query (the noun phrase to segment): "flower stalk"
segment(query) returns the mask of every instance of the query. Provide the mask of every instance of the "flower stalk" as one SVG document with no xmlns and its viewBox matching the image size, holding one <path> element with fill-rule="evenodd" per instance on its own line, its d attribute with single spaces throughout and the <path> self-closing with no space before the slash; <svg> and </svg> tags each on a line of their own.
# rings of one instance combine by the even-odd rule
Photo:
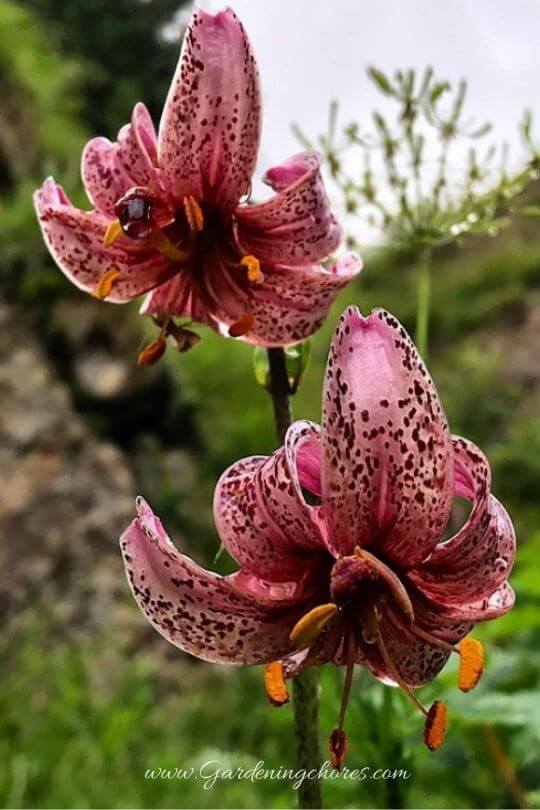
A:
<svg viewBox="0 0 540 810">
<path fill-rule="evenodd" d="M 429 318 L 431 298 L 431 272 L 432 256 L 430 248 L 425 248 L 422 252 L 418 261 L 417 280 L 417 305 L 416 318 L 415 341 L 416 345 L 421 356 L 426 360 L 428 349 Z"/>
<path fill-rule="evenodd" d="M 293 680 L 293 698 L 297 752 L 297 768 L 307 772 L 320 770 L 321 756 L 319 736 L 318 671 L 316 667 L 309 667 L 297 675 Z M 288 427 L 291 423 L 290 388 L 287 370 L 285 352 L 283 348 L 268 348 L 269 373 L 268 390 L 272 400 L 277 438 L 281 445 Z M 322 792 L 319 778 L 304 779 L 298 791 L 298 804 L 300 808 L 322 808 Z"/>
</svg>

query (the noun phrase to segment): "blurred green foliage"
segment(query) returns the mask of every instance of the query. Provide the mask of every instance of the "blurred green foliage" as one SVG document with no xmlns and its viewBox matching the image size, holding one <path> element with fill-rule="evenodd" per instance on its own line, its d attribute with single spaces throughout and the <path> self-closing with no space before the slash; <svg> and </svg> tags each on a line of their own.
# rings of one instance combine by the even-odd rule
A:
<svg viewBox="0 0 540 810">
<path fill-rule="evenodd" d="M 540 423 L 538 415 L 540 336 L 527 326 L 540 306 L 540 234 L 534 221 L 516 220 L 495 238 L 475 237 L 464 246 L 438 248 L 433 259 L 430 365 L 454 429 L 480 443 L 493 463 L 495 494 L 507 503 L 518 528 L 520 547 L 513 582 L 518 595 L 517 607 L 504 618 L 478 631 L 489 650 L 488 672 L 473 695 L 458 694 L 452 665 L 422 694 L 426 701 L 441 696 L 449 703 L 451 723 L 447 744 L 434 756 L 419 744 L 421 721 L 401 696 L 379 686 L 365 673 L 358 673 L 346 724 L 351 737 L 350 766 L 405 768 L 413 773 L 410 781 L 329 781 L 324 785 L 328 807 L 515 807 L 519 797 L 508 776 L 508 764 L 529 804 L 540 807 L 540 563 Z M 21 616 L 17 632 L 1 641 L 0 706 L 0 802 L 7 807 L 291 807 L 291 788 L 286 782 L 221 782 L 206 792 L 198 780 L 145 780 L 146 769 L 198 766 L 217 759 L 222 767 L 254 765 L 260 759 L 273 768 L 293 762 L 292 707 L 274 710 L 265 702 L 259 671 L 211 667 L 170 650 L 159 639 L 129 648 L 115 619 L 88 638 L 64 627 L 52 607 L 35 603 Z M 60 300 L 80 296 L 53 266 L 43 248 L 31 207 L 30 192 L 52 170 L 75 199 L 83 199 L 76 175 L 84 136 L 101 132 L 111 135 L 126 119 L 134 102 L 144 97 L 157 119 L 179 46 L 163 38 L 163 28 L 178 7 L 176 2 L 13 2 L 0 0 L 0 188 L 2 212 L 0 255 L 3 291 L 27 314 L 48 346 L 51 308 Z M 252 348 L 205 332 L 200 344 L 185 356 L 169 351 L 163 360 L 186 419 L 176 443 L 193 461 L 193 484 L 182 488 L 160 459 L 170 448 L 164 438 L 143 425 L 135 443 L 146 459 L 138 481 L 174 536 L 175 527 L 188 538 L 188 548 L 200 562 L 210 566 L 218 546 L 209 512 L 214 481 L 226 466 L 244 455 L 271 451 L 275 441 L 267 393 L 254 381 Z M 320 421 L 321 385 L 329 340 L 339 313 L 347 303 L 390 308 L 412 331 L 416 306 L 416 256 L 410 245 L 364 252 L 366 269 L 355 286 L 343 293 L 322 330 L 312 339 L 310 363 L 294 402 L 295 416 Z M 322 674 L 321 734 L 335 726 L 343 675 L 329 665 Z M 151 324 L 138 318 L 133 308 L 134 327 L 151 332 Z M 125 607 L 141 622 L 126 590 Z M 373 74 L 373 80 L 389 89 L 392 80 Z M 537 206 L 539 193 L 532 187 L 527 204 Z M 217 567 L 228 571 L 231 563 L 224 554 Z"/>
</svg>

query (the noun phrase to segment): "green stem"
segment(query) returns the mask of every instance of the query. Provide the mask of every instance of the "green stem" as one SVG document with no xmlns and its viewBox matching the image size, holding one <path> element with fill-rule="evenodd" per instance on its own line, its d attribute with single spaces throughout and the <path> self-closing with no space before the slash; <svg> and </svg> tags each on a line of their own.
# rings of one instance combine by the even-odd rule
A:
<svg viewBox="0 0 540 810">
<path fill-rule="evenodd" d="M 418 350 L 423 359 L 427 360 L 428 346 L 429 318 L 431 298 L 431 250 L 427 248 L 422 251 L 419 259 L 417 273 L 417 297 L 416 330 L 415 341 Z"/>
<path fill-rule="evenodd" d="M 297 769 L 307 772 L 319 772 L 321 765 L 321 757 L 319 737 L 319 729 L 318 684 L 319 676 L 317 667 L 312 667 L 305 670 L 293 679 L 293 697 L 297 751 Z M 272 399 L 277 438 L 281 444 L 291 421 L 290 392 L 285 353 L 282 348 L 272 348 L 268 350 L 269 366 L 269 380 L 268 389 Z M 298 791 L 298 807 L 303 808 L 322 808 L 322 796 L 320 778 L 305 778 Z"/>
</svg>

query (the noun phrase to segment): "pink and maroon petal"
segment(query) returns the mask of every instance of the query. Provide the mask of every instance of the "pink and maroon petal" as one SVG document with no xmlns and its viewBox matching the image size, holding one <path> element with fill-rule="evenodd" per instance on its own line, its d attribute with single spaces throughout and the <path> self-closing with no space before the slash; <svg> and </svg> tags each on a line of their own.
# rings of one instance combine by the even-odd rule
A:
<svg viewBox="0 0 540 810">
<path fill-rule="evenodd" d="M 363 317 L 355 306 L 343 314 L 331 347 L 327 368 L 323 404 L 322 457 L 323 507 L 331 541 L 339 554 L 349 555 L 357 544 L 376 548 L 395 564 L 409 569 L 429 556 L 445 527 L 452 507 L 453 480 L 452 445 L 445 416 L 432 381 L 412 342 L 399 322 L 387 312 L 377 309 L 368 317 Z"/>
<path fill-rule="evenodd" d="M 103 275 L 114 266 L 120 273 L 107 300 L 117 302 L 130 300 L 162 283 L 177 271 L 165 257 L 153 250 L 141 247 L 133 249 L 124 238 L 106 249 L 103 245 L 103 236 L 110 221 L 100 213 L 81 211 L 72 205 L 61 187 L 50 177 L 34 195 L 34 202 L 45 242 L 54 260 L 67 277 L 79 288 L 87 292 L 92 292 Z"/>
<path fill-rule="evenodd" d="M 240 198 L 249 191 L 257 156 L 260 133 L 261 109 L 258 72 L 252 48 L 242 25 L 232 10 L 227 9 L 215 15 L 199 10 L 195 12 L 185 37 L 181 57 L 168 95 L 159 129 L 159 163 L 178 199 L 188 194 L 231 211 Z"/>
<path fill-rule="evenodd" d="M 513 588 L 505 581 L 501 586 L 489 595 L 481 599 L 449 605 L 443 605 L 424 597 L 431 604 L 433 611 L 437 613 L 442 620 L 468 622 L 475 624 L 495 619 L 507 613 L 513 606 L 515 602 L 515 596 Z"/>
<path fill-rule="evenodd" d="M 191 559 L 180 553 L 167 537 L 159 520 L 144 501 L 139 500 L 137 517 L 123 534 L 120 543 L 129 582 L 136 601 L 149 622 L 170 642 L 188 653 L 212 662 L 239 664 L 259 664 L 274 660 L 290 652 L 289 632 L 299 615 L 287 607 L 266 606 L 242 591 L 235 581 L 235 576 L 221 577 L 198 566 Z"/>
<path fill-rule="evenodd" d="M 81 171 L 83 182 L 90 201 L 96 209 L 111 218 L 115 217 L 114 208 L 115 204 L 133 184 L 131 180 L 119 163 L 118 158 L 118 144 L 112 143 L 107 139 L 102 137 L 96 137 L 88 142 L 83 152 Z"/>
<path fill-rule="evenodd" d="M 243 336 L 243 340 L 256 345 L 271 347 L 289 345 L 305 340 L 322 325 L 337 294 L 356 277 L 361 268 L 361 261 L 353 254 L 346 254 L 327 270 L 320 266 L 263 268 L 265 278 L 262 284 L 241 287 L 233 282 L 228 295 L 215 296 L 214 312 L 216 319 L 229 326 L 244 312 L 252 313 L 254 320 L 252 329 Z M 223 304 L 231 303 L 228 310 Z"/>
<path fill-rule="evenodd" d="M 317 152 L 307 152 L 296 156 L 283 165 L 270 170 L 264 178 L 280 192 L 274 197 L 260 205 L 240 206 L 236 211 L 239 241 L 245 253 L 255 255 L 261 262 L 273 265 L 307 265 L 321 262 L 337 248 L 342 238 L 342 229 L 332 213 L 320 171 L 321 157 Z"/>
<path fill-rule="evenodd" d="M 438 604 L 457 607 L 486 600 L 503 585 L 510 573 L 515 558 L 515 532 L 510 518 L 505 509 L 490 492 L 490 471 L 488 462 L 482 453 L 473 443 L 455 436 L 453 440 L 455 465 L 455 494 L 471 501 L 472 509 L 468 519 L 455 536 L 438 545 L 428 560 L 416 570 L 409 573 L 409 577 L 421 591 Z"/>
<path fill-rule="evenodd" d="M 384 645 L 392 661 L 403 679 L 410 687 L 419 687 L 433 680 L 446 664 L 450 653 L 435 644 L 428 643 L 417 635 L 392 605 L 387 602 L 382 611 L 380 627 Z M 469 633 L 473 622 L 460 620 L 440 614 L 421 596 L 411 594 L 416 626 L 449 644 L 455 644 Z M 394 682 L 377 646 L 362 644 L 360 660 L 376 677 L 386 683 Z"/>
<path fill-rule="evenodd" d="M 214 520 L 223 545 L 245 571 L 271 581 L 300 581 L 318 561 L 322 551 L 326 555 L 318 531 L 311 519 L 312 508 L 305 501 L 302 492 L 304 465 L 297 463 L 304 446 L 310 452 L 318 439 L 318 427 L 308 422 L 296 422 L 288 429 L 284 446 L 268 457 L 259 456 L 247 458 L 236 463 L 223 474 L 217 484 L 214 499 Z M 307 480 L 312 481 L 311 468 Z"/>
<path fill-rule="evenodd" d="M 146 186 L 155 194 L 165 196 L 157 166 L 157 144 L 155 130 L 149 114 L 144 104 L 138 103 L 134 109 L 131 123 L 123 127 L 118 134 L 118 141 L 113 143 L 102 137 L 94 138 L 87 143 L 82 156 L 81 175 L 89 198 L 95 208 L 111 218 L 115 216 L 114 208 L 117 201 L 133 186 Z"/>
</svg>

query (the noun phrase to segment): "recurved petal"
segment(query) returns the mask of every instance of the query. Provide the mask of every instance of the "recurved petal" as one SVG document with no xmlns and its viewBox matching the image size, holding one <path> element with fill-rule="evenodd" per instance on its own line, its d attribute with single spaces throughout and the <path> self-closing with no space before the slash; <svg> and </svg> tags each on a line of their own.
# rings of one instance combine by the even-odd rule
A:
<svg viewBox="0 0 540 810">
<path fill-rule="evenodd" d="M 273 198 L 259 205 L 237 207 L 238 238 L 246 253 L 255 255 L 261 262 L 276 265 L 307 265 L 320 262 L 337 248 L 342 238 L 342 229 L 333 215 L 320 171 L 321 157 L 317 152 L 304 152 L 290 159 L 284 164 L 268 171 L 265 176 L 266 181 L 280 191 Z"/>
<path fill-rule="evenodd" d="M 515 602 L 515 594 L 509 583 L 505 582 L 491 594 L 481 599 L 449 605 L 441 605 L 432 601 L 432 609 L 439 614 L 442 620 L 469 622 L 475 624 L 497 618 L 508 612 L 513 606 Z"/>
<path fill-rule="evenodd" d="M 361 269 L 361 261 L 352 254 L 346 254 L 327 270 L 320 266 L 292 267 L 263 267 L 264 283 L 241 288 L 236 286 L 237 294 L 230 298 L 231 306 L 227 309 L 215 298 L 214 313 L 217 319 L 228 326 L 236 320 L 239 312 L 250 312 L 253 316 L 253 327 L 242 337 L 245 341 L 257 345 L 269 347 L 289 345 L 305 340 L 322 325 L 337 294 L 354 279 Z M 228 300 L 226 295 L 221 295 L 221 303 Z"/>
<path fill-rule="evenodd" d="M 144 501 L 139 498 L 136 518 L 121 537 L 120 543 L 129 582 L 136 601 L 149 622 L 170 642 L 184 651 L 210 662 L 241 664 L 258 664 L 277 659 L 290 651 L 289 633 L 297 614 L 288 607 L 261 604 L 251 595 L 246 595 L 236 583 L 235 576 L 222 577 L 200 567 L 189 558 L 179 552 L 168 538 L 159 520 Z"/>
<path fill-rule="evenodd" d="M 138 102 L 133 111 L 131 122 L 120 129 L 117 137 L 118 145 L 117 159 L 127 176 L 131 178 L 130 185 L 151 187 L 156 192 L 159 188 L 158 177 L 157 140 L 154 126 L 148 110 L 143 103 Z"/>
<path fill-rule="evenodd" d="M 130 300 L 162 283 L 174 274 L 175 268 L 167 259 L 157 252 L 142 248 L 128 249 L 121 246 L 122 240 L 106 249 L 103 245 L 103 237 L 110 220 L 96 211 L 85 212 L 75 208 L 70 202 L 62 188 L 50 177 L 34 195 L 34 203 L 45 242 L 54 260 L 67 277 L 80 289 L 91 293 L 105 273 L 113 267 L 121 273 L 115 281 L 107 300 L 117 302 Z"/>
<path fill-rule="evenodd" d="M 118 161 L 118 144 L 114 143 L 103 137 L 96 137 L 89 141 L 83 150 L 81 172 L 84 185 L 90 201 L 96 209 L 110 217 L 114 217 L 114 207 L 117 200 L 122 197 L 133 184 L 130 177 L 126 173 Z"/>
<path fill-rule="evenodd" d="M 181 55 L 165 106 L 159 130 L 159 162 L 177 196 L 193 195 L 196 199 L 214 203 L 228 209 L 234 208 L 240 198 L 249 191 L 256 160 L 260 135 L 261 109 L 258 72 L 252 48 L 241 23 L 230 8 L 213 15 L 200 10 L 195 12 L 185 36 Z"/>
<path fill-rule="evenodd" d="M 445 416 L 432 381 L 412 342 L 399 322 L 387 312 L 375 309 L 369 317 L 363 317 L 356 307 L 350 307 L 342 316 L 330 350 L 324 389 L 322 443 L 322 502 L 331 541 L 340 554 L 350 555 L 356 545 L 377 548 L 396 564 L 404 568 L 411 568 L 427 557 L 441 536 L 450 514 L 453 491 L 452 445 Z"/>
<path fill-rule="evenodd" d="M 96 209 L 110 217 L 115 217 L 114 209 L 115 203 L 133 186 L 148 186 L 153 192 L 161 195 L 162 189 L 157 166 L 157 144 L 155 130 L 149 114 L 144 104 L 138 103 L 134 109 L 131 123 L 123 127 L 118 134 L 118 140 L 114 143 L 103 137 L 96 137 L 89 141 L 83 151 L 81 170 L 82 178 L 89 198 Z"/>
<path fill-rule="evenodd" d="M 450 654 L 439 646 L 427 642 L 414 633 L 412 629 L 390 603 L 386 603 L 382 611 L 380 626 L 383 642 L 390 657 L 404 681 L 411 687 L 418 687 L 430 682 L 442 669 L 446 663 Z M 410 594 L 415 616 L 415 625 L 445 642 L 455 644 L 470 632 L 472 625 L 471 621 L 461 621 L 440 613 L 431 607 L 427 601 L 417 594 Z M 364 644 L 360 646 L 364 655 L 361 661 L 376 677 L 384 682 L 395 682 L 384 661 L 377 646 Z"/>
<path fill-rule="evenodd" d="M 319 533 L 311 518 L 312 509 L 305 500 L 301 489 L 305 482 L 311 484 L 313 476 L 312 455 L 319 441 L 317 426 L 307 422 L 296 422 L 288 430 L 284 445 L 269 456 L 257 456 L 244 459 L 231 466 L 219 479 L 214 496 L 214 520 L 223 545 L 244 570 L 264 579 L 275 581 L 300 581 L 316 567 L 322 551 L 326 557 Z"/>
<path fill-rule="evenodd" d="M 504 507 L 490 492 L 490 468 L 485 456 L 473 443 L 459 437 L 453 437 L 455 467 L 455 494 L 471 501 L 472 509 L 468 519 L 460 530 L 453 537 L 437 546 L 429 559 L 415 571 L 409 572 L 409 577 L 423 593 L 440 605 L 466 607 L 471 601 L 482 604 L 501 587 L 510 574 L 515 555 L 515 532 L 510 518 Z"/>
</svg>

